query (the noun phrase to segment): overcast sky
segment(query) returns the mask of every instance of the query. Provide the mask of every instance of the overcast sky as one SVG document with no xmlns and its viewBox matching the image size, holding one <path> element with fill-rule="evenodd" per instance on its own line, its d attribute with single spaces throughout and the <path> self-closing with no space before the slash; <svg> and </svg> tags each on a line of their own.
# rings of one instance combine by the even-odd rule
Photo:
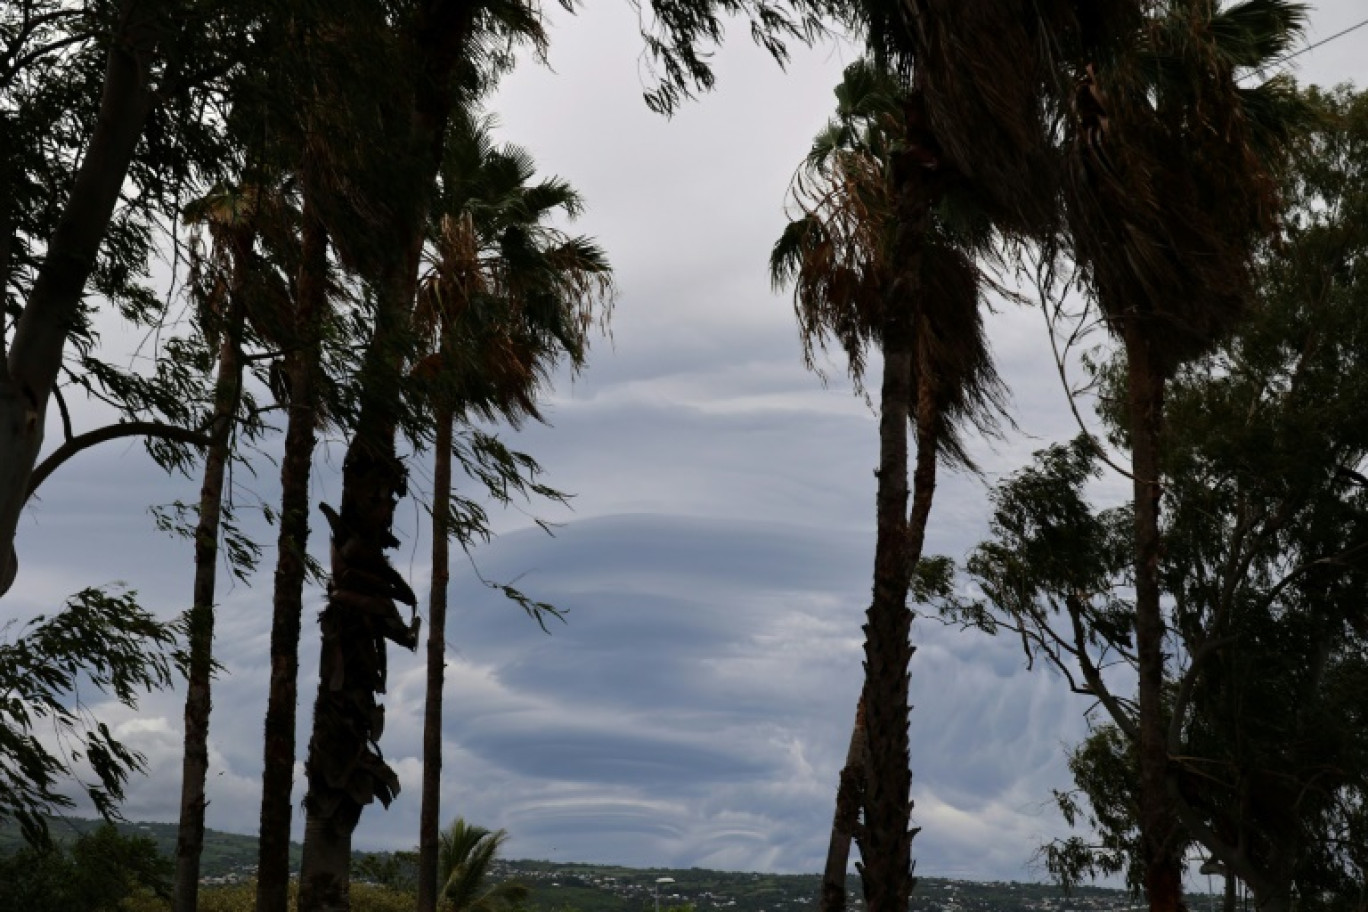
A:
<svg viewBox="0 0 1368 912">
<path fill-rule="evenodd" d="M 599 2 L 572 18 L 552 8 L 551 69 L 528 64 L 509 77 L 491 105 L 502 123 L 497 137 L 529 147 L 543 171 L 571 180 L 588 202 L 577 229 L 598 238 L 612 259 L 621 291 L 610 341 L 597 342 L 585 373 L 558 381 L 545 425 L 509 437 L 546 466 L 548 482 L 576 495 L 569 510 L 533 504 L 495 516 L 500 537 L 472 555 L 483 578 L 510 582 L 568 612 L 548 635 L 479 581 L 471 562 L 455 566 L 446 698 L 444 814 L 510 830 L 509 856 L 659 866 L 819 872 L 861 674 L 861 630 L 872 572 L 876 417 L 831 363 L 829 386 L 804 369 L 790 301 L 769 291 L 765 260 L 784 223 L 783 198 L 794 168 L 834 106 L 831 91 L 853 50 L 835 44 L 798 52 L 784 74 L 738 29 L 716 59 L 718 89 L 666 121 L 645 109 L 636 12 L 625 2 Z M 1049 794 L 1069 784 L 1062 751 L 1085 733 L 1084 702 L 1043 671 L 1026 672 L 1019 646 L 919 621 L 914 630 L 911 731 L 918 873 L 979 879 L 1039 879 L 1029 860 L 1039 843 L 1064 831 Z M 154 532 L 148 505 L 196 498 L 197 484 L 159 475 L 138 446 L 117 443 L 84 455 L 53 477 L 19 526 L 20 576 L 0 619 L 28 619 L 82 586 L 123 580 L 168 618 L 189 603 L 191 548 Z M 988 486 L 1073 429 L 1037 310 L 1003 307 L 990 331 L 1020 432 L 976 451 L 986 477 L 946 477 L 938 490 L 927 551 L 961 557 L 986 531 Z M 254 834 L 258 807 L 273 553 L 252 588 L 224 582 L 216 648 L 227 669 L 216 685 L 211 747 L 209 826 Z M 392 649 L 384 751 L 405 786 L 392 809 L 368 808 L 355 837 L 358 847 L 405 848 L 417 843 L 423 672 L 418 656 Z M 149 756 L 151 775 L 130 785 L 129 818 L 172 820 L 177 815 L 182 691 L 149 697 L 137 715 L 109 708 L 117 733 Z M 1368 84 L 1368 27 L 1298 58 L 1303 82 Z M 421 594 L 429 574 L 423 512 L 408 502 L 400 512 L 398 565 Z M 302 661 L 299 797 L 317 660 L 319 591 L 309 593 Z M 1325 38 L 1365 17 L 1361 0 L 1333 0 L 1313 9 L 1309 41 Z M 276 498 L 276 467 L 263 464 L 256 478 L 237 472 L 238 504 Z M 316 498 L 337 503 L 341 441 L 331 443 L 314 478 Z M 533 516 L 560 523 L 553 538 L 535 527 Z M 427 488 L 429 471 L 416 464 L 414 488 Z"/>
</svg>

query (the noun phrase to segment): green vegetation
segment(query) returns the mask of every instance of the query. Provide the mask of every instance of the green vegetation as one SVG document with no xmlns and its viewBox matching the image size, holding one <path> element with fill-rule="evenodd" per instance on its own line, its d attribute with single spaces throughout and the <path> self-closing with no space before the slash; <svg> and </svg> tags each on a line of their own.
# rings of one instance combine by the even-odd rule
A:
<svg viewBox="0 0 1368 912">
<path fill-rule="evenodd" d="M 676 882 L 661 887 L 661 912 L 676 912 L 686 904 L 698 912 L 811 912 L 816 909 L 820 876 L 717 871 L 702 869 L 640 869 L 621 866 L 495 859 L 488 864 L 488 883 L 495 885 L 517 881 L 528 889 L 522 908 L 539 912 L 654 912 L 656 878 L 671 877 Z M 1067 899 L 1058 886 L 1036 883 L 980 883 L 921 877 L 910 908 L 914 912 L 1050 912 L 1125 909 L 1132 902 L 1124 892 L 1079 885 Z M 200 912 L 246 912 L 254 907 L 255 883 L 250 873 L 257 857 L 256 838 L 210 830 L 205 833 L 204 884 L 200 891 Z M 353 855 L 353 901 L 356 912 L 387 912 L 392 909 L 411 912 L 416 888 L 416 855 L 411 852 L 358 852 Z M 176 839 L 174 823 L 120 823 L 116 828 L 125 843 L 151 846 L 166 860 L 173 855 Z M 49 822 L 55 843 L 68 846 L 105 825 L 98 821 L 73 818 Z M 164 912 L 170 905 L 154 893 L 131 891 L 124 912 Z M 0 825 L 0 860 L 26 849 L 17 827 Z M 860 906 L 858 882 L 851 884 L 853 906 Z M 299 845 L 291 846 L 297 871 Z M 235 883 L 214 883 L 225 878 L 237 878 Z"/>
<path fill-rule="evenodd" d="M 495 863 L 494 876 L 516 878 L 532 888 L 527 905 L 541 912 L 655 912 L 656 879 L 669 876 L 675 882 L 660 886 L 660 912 L 687 906 L 699 911 L 724 910 L 731 912 L 814 912 L 822 878 L 816 874 L 792 875 L 715 871 L 703 869 L 639 869 L 608 865 L 574 864 L 521 860 Z M 1045 910 L 1118 910 L 1128 908 L 1134 901 L 1123 891 L 1079 886 L 1068 898 L 1058 886 L 1036 883 L 980 883 L 921 877 L 909 908 L 914 912 L 1041 912 Z M 860 887 L 857 876 L 849 887 L 851 907 L 860 907 Z"/>
<path fill-rule="evenodd" d="M 257 838 L 207 829 L 205 835 L 202 876 L 207 879 L 250 876 L 257 862 Z M 125 837 L 149 840 L 159 853 L 169 858 L 174 856 L 178 829 L 175 823 L 133 822 L 122 821 L 113 825 Z M 48 818 L 46 822 L 54 842 L 60 845 L 67 845 L 100 827 L 103 822 L 82 818 Z M 26 843 L 18 826 L 9 821 L 0 821 L 0 856 L 11 855 L 23 849 Z M 291 870 L 298 870 L 301 847 L 294 842 L 291 846 Z"/>
<path fill-rule="evenodd" d="M 165 898 L 168 894 L 172 865 L 149 838 L 121 834 L 110 824 L 102 824 L 74 838 L 69 844 L 36 848 L 26 846 L 16 853 L 0 858 L 0 908 L 30 912 L 67 912 L 76 908 L 88 912 L 117 912 L 124 900 L 136 894 Z"/>
</svg>

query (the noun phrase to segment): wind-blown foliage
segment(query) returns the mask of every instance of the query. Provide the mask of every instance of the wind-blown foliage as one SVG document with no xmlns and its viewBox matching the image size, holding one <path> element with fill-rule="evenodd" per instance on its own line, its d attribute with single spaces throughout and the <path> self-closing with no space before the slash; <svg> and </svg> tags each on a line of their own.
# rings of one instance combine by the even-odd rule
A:
<svg viewBox="0 0 1368 912">
<path fill-rule="evenodd" d="M 526 417 L 540 418 L 536 398 L 556 362 L 567 357 L 576 370 L 583 362 L 592 323 L 607 320 L 613 289 L 610 267 L 600 249 L 588 238 L 572 237 L 547 223 L 557 213 L 572 219 L 580 213 L 581 198 L 559 178 L 532 183 L 536 171 L 530 154 L 516 147 L 494 148 L 487 122 L 464 110 L 458 117 L 443 176 L 440 219 L 434 227 L 429 268 L 420 283 L 414 320 L 429 353 L 415 364 L 415 380 L 435 419 L 435 445 L 432 523 L 432 558 L 423 752 L 424 769 L 419 851 L 419 911 L 428 912 L 437 907 L 443 695 L 450 537 L 465 547 L 489 533 L 483 508 L 470 496 L 453 497 L 452 464 L 455 456 L 484 495 L 507 504 L 516 493 L 561 499 L 561 495 L 535 480 L 537 466 L 472 425 L 473 419 L 504 420 L 515 426 Z M 503 589 L 545 629 L 545 616 L 560 614 L 507 585 Z M 457 443 L 454 432 L 459 421 L 465 439 Z"/>
<path fill-rule="evenodd" d="M 504 880 L 494 884 L 487 883 L 491 865 L 508 837 L 505 830 L 493 831 L 471 824 L 458 817 L 440 834 L 439 878 L 443 908 L 453 912 L 512 912 L 520 907 L 531 893 L 528 887 L 516 881 Z"/>
<path fill-rule="evenodd" d="M 1278 244 L 1264 247 L 1252 271 L 1258 292 L 1249 321 L 1211 355 L 1187 365 L 1167 385 L 1161 468 L 1166 507 L 1157 572 L 1171 661 L 1161 687 L 1166 786 L 1178 823 L 1171 850 L 1198 845 L 1231 876 L 1249 885 L 1261 909 L 1356 908 L 1368 887 L 1368 857 L 1362 852 L 1363 810 L 1368 788 L 1368 724 L 1356 695 L 1367 677 L 1364 604 L 1368 602 L 1368 442 L 1361 416 L 1368 405 L 1368 378 L 1363 369 L 1367 286 L 1355 267 L 1368 253 L 1364 102 L 1358 95 L 1311 93 L 1306 97 L 1325 113 L 1319 127 L 1301 137 L 1281 190 L 1291 203 Z M 1137 667 L 1131 506 L 1098 512 L 1083 490 L 1098 472 L 1095 444 L 1083 438 L 1045 451 L 994 494 L 993 538 L 974 552 L 967 566 L 984 599 L 947 596 L 955 617 L 978 627 L 1016 631 L 1029 653 L 1061 669 L 1074 689 L 1099 701 L 1110 721 L 1074 753 L 1071 762 L 1082 796 L 1060 796 L 1067 817 L 1088 821 L 1100 834 L 1100 850 L 1080 837 L 1047 847 L 1046 862 L 1065 881 L 1089 874 L 1128 871 L 1133 885 L 1141 885 L 1150 860 L 1142 839 L 1138 771 L 1142 712 L 1106 668 L 1116 662 Z M 1128 419 L 1119 368 L 1108 372 L 1106 420 L 1120 432 Z"/>
<path fill-rule="evenodd" d="M 154 618 L 137 603 L 134 593 L 86 589 L 70 597 L 64 609 L 51 617 L 39 616 L 19 629 L 9 643 L 0 644 L 0 817 L 17 819 L 27 840 L 39 847 L 48 841 L 46 814 L 75 805 L 66 789 L 73 778 L 101 815 L 114 817 L 129 776 L 144 770 L 144 757 L 122 745 L 108 726 L 94 719 L 81 691 L 88 687 L 136 710 L 140 692 L 164 689 L 171 683 L 177 629 Z M 46 737 L 49 731 L 56 735 L 56 744 Z"/>
<path fill-rule="evenodd" d="M 867 347 L 876 343 L 881 349 L 880 429 L 874 593 L 865 628 L 866 672 L 846 769 L 842 773 L 821 901 L 826 912 L 844 909 L 846 857 L 852 835 L 860 845 L 866 904 L 872 912 L 904 910 L 912 887 L 908 729 L 908 666 L 912 653 L 907 595 L 927 531 L 939 459 L 972 465 L 959 433 L 964 422 L 988 429 L 1004 395 L 987 349 L 980 308 L 985 282 L 975 258 L 988 255 L 991 232 L 952 169 L 942 169 L 934 136 L 927 132 L 921 96 L 898 77 L 866 60 L 849 66 L 838 92 L 838 116 L 817 138 L 792 192 L 800 215 L 788 224 L 771 255 L 771 276 L 776 288 L 792 283 L 807 364 L 831 337 L 842 347 L 857 385 L 863 377 Z M 916 427 L 916 462 L 910 515 L 908 511 L 908 421 Z"/>
</svg>

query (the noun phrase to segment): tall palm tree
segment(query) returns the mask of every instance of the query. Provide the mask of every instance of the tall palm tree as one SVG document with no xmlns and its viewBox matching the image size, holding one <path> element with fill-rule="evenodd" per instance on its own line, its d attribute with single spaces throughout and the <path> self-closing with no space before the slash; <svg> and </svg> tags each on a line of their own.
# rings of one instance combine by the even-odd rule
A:
<svg viewBox="0 0 1368 912">
<path fill-rule="evenodd" d="M 309 30 L 307 50 L 325 64 L 315 70 L 319 117 L 332 122 L 308 133 L 310 148 L 321 167 L 305 172 L 305 191 L 319 203 L 319 216 L 343 265 L 364 281 L 372 307 L 369 335 L 356 381 L 357 413 L 343 466 L 340 508 L 325 508 L 332 531 L 332 575 L 328 603 L 320 618 L 324 641 L 306 771 L 308 786 L 299 908 L 305 912 L 347 908 L 351 838 L 365 806 L 378 798 L 386 806 L 398 791 L 399 781 L 378 750 L 384 712 L 376 698 L 385 688 L 387 641 L 415 649 L 419 635 L 416 614 L 406 623 L 394 603 L 416 609 L 417 597 L 385 556 L 398 542 L 392 531 L 395 505 L 406 492 L 406 471 L 396 452 L 396 436 L 409 401 L 403 394 L 415 353 L 413 317 L 424 242 L 453 119 L 510 62 L 509 45 L 523 41 L 542 49 L 546 36 L 535 4 L 524 0 L 483 0 L 477 3 L 402 3 L 392 6 L 352 0 L 310 9 L 322 20 Z M 353 79 L 359 60 L 365 62 L 364 80 Z"/>
<path fill-rule="evenodd" d="M 504 881 L 491 885 L 486 884 L 492 862 L 507 839 L 505 830 L 492 831 L 466 822 L 458 817 L 440 834 L 439 875 L 443 908 L 451 912 L 510 912 L 522 906 L 531 892 L 525 885 L 515 881 Z"/>
<path fill-rule="evenodd" d="M 206 452 L 195 537 L 195 567 L 192 605 L 187 614 L 187 690 L 184 713 L 181 801 L 176 853 L 176 871 L 173 897 L 175 912 L 192 912 L 196 907 L 205 818 L 209 720 L 212 698 L 214 606 L 223 487 L 242 384 L 242 343 L 247 277 L 254 238 L 252 188 L 230 189 L 221 185 L 185 209 L 185 222 L 206 227 L 211 241 L 207 253 L 201 244 L 193 245 L 195 270 L 203 276 L 200 321 L 208 341 L 218 340 L 217 371 L 210 423 L 210 442 Z"/>
<path fill-rule="evenodd" d="M 285 912 L 288 902 L 293 776 L 295 766 L 299 652 L 304 587 L 308 571 L 307 544 L 309 535 L 310 479 L 318 425 L 322 416 L 320 380 L 323 330 L 331 310 L 327 234 L 310 197 L 306 195 L 299 218 L 299 246 L 291 308 L 284 318 L 287 344 L 279 361 L 284 403 L 287 413 L 284 449 L 280 467 L 281 493 L 270 641 L 270 677 L 264 727 L 262 792 L 259 823 L 256 912 Z"/>
<path fill-rule="evenodd" d="M 1287 0 L 1252 0 L 1228 5 L 1212 0 L 1173 0 L 1148 6 L 1130 41 L 1112 56 L 1079 66 L 1067 135 L 1064 198 L 1074 254 L 1087 271 L 1095 299 L 1127 355 L 1126 403 L 1135 513 L 1135 616 L 1139 682 L 1140 813 L 1146 889 L 1152 910 L 1167 912 L 1181 908 L 1180 808 L 1173 797 L 1168 749 L 1169 718 L 1163 692 L 1165 623 L 1160 600 L 1160 461 L 1166 384 L 1182 364 L 1216 344 L 1239 319 L 1250 296 L 1250 266 L 1254 250 L 1271 229 L 1276 207 L 1275 175 L 1294 109 L 1290 83 L 1278 77 L 1245 87 L 1241 82 L 1286 53 L 1301 33 L 1305 7 Z"/>
<path fill-rule="evenodd" d="M 945 165 L 927 123 L 921 93 L 880 66 L 865 60 L 850 66 L 838 91 L 838 117 L 817 139 L 793 193 L 802 214 L 789 224 L 773 251 L 770 271 L 777 287 L 792 283 L 808 363 L 830 338 L 841 345 L 856 383 L 862 382 L 868 346 L 877 344 L 883 353 L 874 590 L 865 631 L 866 675 L 858 718 L 863 720 L 863 768 L 844 771 L 822 899 L 825 909 L 844 907 L 844 861 L 856 805 L 864 810 L 863 824 L 857 828 L 866 903 L 871 912 L 905 912 L 912 886 L 907 674 L 912 651 L 907 595 L 929 521 L 939 458 L 968 462 L 959 431 L 964 420 L 987 428 L 1004 395 L 987 350 L 979 308 L 984 280 L 974 258 L 987 252 L 991 234 L 961 176 Z M 908 422 L 916 425 L 916 460 L 908 514 Z"/>
<path fill-rule="evenodd" d="M 536 393 L 562 354 L 578 368 L 587 348 L 587 330 L 613 293 L 610 269 L 601 251 L 586 238 L 571 237 L 543 223 L 558 212 L 572 217 L 580 211 L 580 198 L 570 186 L 556 179 L 529 185 L 535 173 L 531 157 L 517 147 L 492 148 L 487 123 L 464 112 L 455 127 L 443 204 L 448 210 L 435 227 L 430 266 L 421 283 L 415 322 L 431 353 L 416 364 L 415 375 L 428 391 L 436 426 L 432 520 L 433 576 L 430 592 L 420 829 L 418 907 L 421 912 L 434 911 L 438 897 L 440 789 L 442 759 L 441 732 L 452 488 L 451 478 L 454 424 L 474 417 L 518 423 L 525 417 L 537 417 Z"/>
<path fill-rule="evenodd" d="M 288 292 L 276 268 L 291 259 L 296 223 L 284 189 L 267 181 L 248 181 L 237 187 L 218 186 L 185 209 L 185 222 L 206 228 L 211 243 L 207 253 L 199 243 L 192 246 L 192 262 L 201 299 L 198 320 L 209 345 L 217 347 L 217 376 L 195 537 L 195 571 L 192 606 L 187 616 L 188 656 L 182 789 L 174 900 L 177 911 L 195 909 L 204 824 L 208 726 L 211 707 L 212 650 L 215 594 L 224 483 L 243 388 L 244 346 L 253 342 L 280 347 L 280 316 L 289 309 Z"/>
</svg>

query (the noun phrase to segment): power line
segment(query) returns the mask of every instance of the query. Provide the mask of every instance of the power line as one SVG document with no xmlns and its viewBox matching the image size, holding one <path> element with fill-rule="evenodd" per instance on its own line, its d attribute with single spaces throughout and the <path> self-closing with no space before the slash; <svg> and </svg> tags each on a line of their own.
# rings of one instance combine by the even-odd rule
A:
<svg viewBox="0 0 1368 912">
<path fill-rule="evenodd" d="M 1296 58 L 1368 25 L 1368 18 L 1338 32 L 1261 66 L 1239 77 L 1237 81 L 1241 82 L 1255 75 L 1262 76 Z"/>
<path fill-rule="evenodd" d="M 1292 53 L 1271 62 L 1270 67 L 1279 65 L 1300 56 L 1359 29 L 1368 26 L 1368 19 L 1364 20 L 1341 31 L 1300 49 Z"/>
</svg>

